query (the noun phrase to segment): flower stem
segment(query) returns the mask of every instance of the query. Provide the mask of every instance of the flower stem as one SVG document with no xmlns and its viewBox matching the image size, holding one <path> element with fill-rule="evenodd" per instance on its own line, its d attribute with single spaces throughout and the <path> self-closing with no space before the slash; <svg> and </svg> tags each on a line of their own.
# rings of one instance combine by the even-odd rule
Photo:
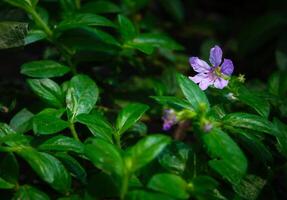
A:
<svg viewBox="0 0 287 200">
<path fill-rule="evenodd" d="M 35 10 L 31 10 L 30 13 L 34 20 L 37 25 L 42 28 L 49 38 L 52 38 L 53 34 L 52 30 L 49 27 L 43 20 Z"/>
<path fill-rule="evenodd" d="M 125 199 L 125 196 L 128 191 L 129 178 L 129 174 L 125 174 L 123 178 L 123 180 L 120 193 L 120 199 L 123 200 Z"/>
<path fill-rule="evenodd" d="M 70 127 L 69 127 L 74 138 L 78 141 L 80 141 L 79 136 L 78 138 L 78 134 L 75 128 L 74 123 L 70 123 Z"/>
<path fill-rule="evenodd" d="M 116 132 L 114 135 L 115 140 L 118 147 L 121 149 L 121 135 L 120 134 Z"/>
</svg>

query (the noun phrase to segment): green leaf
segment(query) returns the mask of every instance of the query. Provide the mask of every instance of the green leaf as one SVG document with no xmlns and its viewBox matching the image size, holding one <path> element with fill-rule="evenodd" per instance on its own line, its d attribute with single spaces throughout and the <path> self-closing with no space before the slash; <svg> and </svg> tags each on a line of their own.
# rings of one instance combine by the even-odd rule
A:
<svg viewBox="0 0 287 200">
<path fill-rule="evenodd" d="M 210 105 L 208 100 L 205 94 L 199 87 L 199 86 L 189 79 L 183 75 L 179 74 L 178 73 L 177 78 L 178 82 L 181 89 L 184 95 L 194 109 L 194 110 L 199 111 L 203 111 L 201 110 L 206 109 L 207 111 L 210 109 Z"/>
<path fill-rule="evenodd" d="M 71 117 L 72 121 L 80 114 L 87 114 L 92 110 L 96 103 L 98 98 L 99 93 L 98 88 L 94 81 L 87 76 L 85 75 L 77 75 L 72 78 L 70 82 L 70 86 L 67 93 L 66 100 L 67 107 L 70 112 L 72 116 Z"/>
<path fill-rule="evenodd" d="M 1 31 L 0 38 L 0 49 L 4 49 L 17 47 L 24 46 L 25 42 L 25 40 L 24 40 L 28 32 L 28 25 L 27 23 L 17 22 L 0 22 L 0 33 Z"/>
<path fill-rule="evenodd" d="M 181 0 L 160 0 L 160 2 L 167 12 L 178 22 L 182 22 L 184 18 L 184 11 L 185 11 L 183 3 Z"/>
<path fill-rule="evenodd" d="M 64 165 L 67 169 L 67 170 L 71 172 L 73 176 L 74 176 L 83 183 L 86 183 L 87 181 L 87 174 L 85 170 L 80 164 L 78 161 L 68 154 L 66 153 L 56 153 L 55 155 Z"/>
<path fill-rule="evenodd" d="M 30 86 L 34 93 L 44 101 L 51 105 L 55 107 L 63 107 L 64 103 L 64 99 L 63 94 L 59 85 L 55 82 L 49 79 L 28 79 L 27 81 L 29 86 Z"/>
<path fill-rule="evenodd" d="M 223 119 L 223 121 L 225 125 L 239 128 L 243 128 L 252 130 L 260 132 L 262 132 L 276 136 L 278 134 L 272 123 L 265 118 L 257 115 L 245 113 L 233 113 L 226 115 Z"/>
<path fill-rule="evenodd" d="M 49 154 L 40 152 L 28 147 L 25 147 L 20 150 L 17 151 L 17 155 L 18 154 L 25 160 L 27 161 L 32 168 L 44 181 L 48 183 L 55 189 L 60 192 L 65 192 L 69 191 L 71 184 L 71 178 L 69 174 L 65 168 L 59 160 Z"/>
<path fill-rule="evenodd" d="M 0 189 L 11 189 L 15 187 L 15 185 L 6 181 L 0 177 Z"/>
<path fill-rule="evenodd" d="M 109 1 L 101 0 L 96 1 L 88 2 L 82 5 L 81 10 L 82 12 L 89 13 L 97 14 L 110 13 L 117 13 L 121 11 L 120 7 L 117 5 Z"/>
<path fill-rule="evenodd" d="M 77 116 L 76 120 L 81 123 L 86 125 L 92 133 L 95 136 L 102 139 L 107 141 L 108 142 L 113 143 L 112 134 L 113 136 L 114 131 L 113 127 L 110 124 L 101 114 L 97 113 L 92 113 L 90 114 L 82 114 Z"/>
<path fill-rule="evenodd" d="M 159 192 L 166 194 L 175 198 L 182 199 L 187 199 L 189 198 L 189 194 L 187 190 L 187 184 L 185 180 L 184 180 L 179 176 L 171 174 L 155 174 L 151 179 L 148 184 L 148 188 L 152 189 Z"/>
<path fill-rule="evenodd" d="M 70 16 L 66 19 L 64 20 L 57 26 L 56 31 L 60 32 L 68 29 L 80 28 L 90 26 L 100 26 L 111 27 L 115 27 L 114 23 L 108 19 L 102 16 L 97 15 L 88 13 L 84 13 L 86 14 L 74 14 Z"/>
<path fill-rule="evenodd" d="M 58 133 L 59 132 L 69 127 L 69 123 L 61 119 L 60 118 L 64 111 L 65 110 L 48 109 L 44 109 L 44 110 L 37 114 L 33 117 L 33 129 L 34 133 L 39 134 L 45 135 Z"/>
<path fill-rule="evenodd" d="M 4 143 L 8 145 L 9 146 L 19 146 L 28 144 L 29 142 L 25 136 L 21 134 L 17 133 L 8 125 L 4 123 L 0 123 L 0 143 Z"/>
<path fill-rule="evenodd" d="M 143 104 L 133 103 L 134 104 L 130 104 L 122 109 L 120 112 L 117 117 L 116 124 L 116 129 L 118 134 L 120 135 L 126 131 L 136 123 L 143 115 L 149 108 L 148 106 Z"/>
<path fill-rule="evenodd" d="M 38 147 L 39 150 L 44 151 L 61 151 L 65 152 L 70 151 L 75 152 L 81 154 L 84 152 L 84 145 L 76 140 L 72 138 L 65 136 L 60 135 L 49 139 L 44 142 L 39 146 Z"/>
<path fill-rule="evenodd" d="M 104 171 L 105 173 L 115 175 L 122 177 L 124 172 L 124 166 L 123 159 L 122 159 L 120 151 L 113 145 L 101 139 L 90 139 L 86 145 L 85 146 L 85 154 L 88 159 L 98 168 Z"/>
<path fill-rule="evenodd" d="M 251 200 L 255 200 L 259 198 L 258 197 L 261 191 L 265 185 L 266 184 L 266 180 L 254 175 L 248 175 L 243 179 L 241 180 L 240 184 L 236 185 L 233 186 L 234 189 L 239 196 L 245 199 Z"/>
<path fill-rule="evenodd" d="M 46 78 L 59 77 L 64 75 L 70 71 L 70 68 L 57 62 L 50 60 L 43 60 L 39 61 L 33 61 L 25 64 L 21 66 L 21 74 L 22 74 L 35 78 Z"/>
<path fill-rule="evenodd" d="M 39 190 L 34 187 L 27 185 L 23 185 L 25 186 L 22 186 L 18 189 L 13 198 L 13 200 L 50 200 L 49 196 L 43 192 Z"/>
<path fill-rule="evenodd" d="M 190 103 L 185 100 L 181 99 L 177 97 L 169 96 L 152 96 L 151 98 L 155 99 L 157 102 L 163 105 L 167 105 L 176 109 L 177 108 L 182 109 L 186 109 L 193 110 L 193 108 L 190 104 Z"/>
<path fill-rule="evenodd" d="M 107 44 L 114 45 L 120 47 L 120 43 L 110 34 L 108 33 L 95 28 L 86 27 L 85 29 L 84 27 L 84 30 L 96 37 L 101 41 Z"/>
<path fill-rule="evenodd" d="M 241 86 L 238 91 L 238 95 L 239 94 L 237 98 L 242 102 L 251 107 L 256 111 L 257 111 L 257 113 L 266 118 L 268 117 L 270 110 L 270 106 L 267 100 L 262 97 L 261 97 L 254 91 L 250 91 L 246 88 L 242 86 Z"/>
<path fill-rule="evenodd" d="M 163 167 L 168 171 L 175 174 L 184 174 L 187 170 L 192 171 L 194 166 L 192 165 L 194 164 L 189 161 L 192 160 L 193 162 L 193 154 L 192 150 L 189 146 L 184 143 L 180 142 L 173 142 L 173 143 L 167 146 L 160 155 L 159 158 L 159 162 L 161 165 Z"/>
<path fill-rule="evenodd" d="M 12 5 L 23 9 L 27 11 L 30 11 L 34 9 L 38 2 L 38 0 L 3 0 L 6 2 Z"/>
<path fill-rule="evenodd" d="M 207 149 L 208 153 L 214 160 L 209 161 L 209 165 L 223 177 L 233 184 L 237 184 L 242 179 L 246 172 L 248 163 L 246 157 L 236 143 L 230 138 L 228 134 L 219 129 L 214 128 L 208 133 L 203 133 L 202 136 L 203 141 Z"/>
<path fill-rule="evenodd" d="M 133 190 L 128 193 L 126 199 L 129 200 L 175 200 L 174 198 L 161 193 L 152 192 L 144 190 Z"/>
<path fill-rule="evenodd" d="M 277 119 L 274 120 L 274 125 L 278 132 L 278 135 L 276 136 L 277 142 L 277 147 L 280 153 L 284 155 L 286 158 L 287 156 L 287 125 Z"/>
<path fill-rule="evenodd" d="M 127 42 L 125 44 L 126 47 L 136 48 L 137 49 L 144 52 L 145 53 L 150 54 L 153 52 L 154 48 L 162 48 L 172 50 L 183 50 L 183 47 L 168 36 L 161 34 L 148 33 L 144 34 L 141 34 L 134 38 L 134 39 Z"/>
<path fill-rule="evenodd" d="M 11 120 L 9 126 L 18 133 L 25 133 L 32 129 L 32 119 L 34 115 L 34 114 L 30 112 L 30 111 L 25 108 L 24 108 L 15 115 Z"/>
<path fill-rule="evenodd" d="M 1 177 L 11 183 L 16 184 L 17 184 L 19 177 L 19 165 L 13 153 L 9 153 L 7 154 L 2 156 L 0 163 L 0 177 Z"/>
<path fill-rule="evenodd" d="M 135 172 L 149 163 L 159 155 L 166 146 L 167 145 L 171 142 L 171 139 L 167 136 L 158 134 L 154 134 L 146 137 L 142 139 L 135 145 L 129 148 L 125 153 L 125 161 L 127 169 L 131 172 Z"/>
<path fill-rule="evenodd" d="M 208 197 L 212 197 L 213 194 L 211 193 L 215 193 L 215 189 L 217 188 L 219 184 L 216 180 L 211 177 L 207 176 L 197 176 L 193 178 L 190 183 L 190 190 L 194 196 L 198 197 L 203 196 L 207 199 L 210 199 Z M 214 198 L 215 200 L 216 199 L 218 198 Z M 200 199 L 202 198 L 197 198 Z M 211 199 L 213 199 L 213 198 L 210 198 Z"/>
<path fill-rule="evenodd" d="M 118 15 L 119 30 L 123 39 L 125 42 L 134 39 L 138 34 L 138 33 L 133 23 L 126 17 L 122 15 Z"/>
<path fill-rule="evenodd" d="M 44 31 L 40 30 L 35 29 L 37 30 L 32 29 L 31 31 L 30 29 L 24 40 L 24 45 L 28 45 L 35 42 L 42 40 L 47 38 L 47 35 Z"/>
</svg>

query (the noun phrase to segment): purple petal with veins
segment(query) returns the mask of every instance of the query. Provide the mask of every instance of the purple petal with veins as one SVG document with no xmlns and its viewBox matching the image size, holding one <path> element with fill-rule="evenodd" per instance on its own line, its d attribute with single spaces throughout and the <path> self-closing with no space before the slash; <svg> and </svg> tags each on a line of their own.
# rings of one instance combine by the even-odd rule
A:
<svg viewBox="0 0 287 200">
<path fill-rule="evenodd" d="M 222 61 L 222 54 L 223 54 L 221 49 L 220 47 L 216 45 L 216 47 L 215 45 L 212 49 L 211 47 L 210 54 L 210 59 L 209 57 L 210 63 L 214 66 L 212 67 L 216 67 L 220 65 Z"/>
<path fill-rule="evenodd" d="M 194 70 L 195 71 L 199 73 L 206 73 L 210 70 L 210 66 L 204 61 L 200 59 L 197 57 L 191 57 L 189 60 L 190 64 Z"/>
<path fill-rule="evenodd" d="M 229 81 L 222 78 L 217 78 L 214 82 L 214 87 L 220 89 L 222 89 L 227 86 Z"/>
<path fill-rule="evenodd" d="M 234 68 L 233 63 L 230 59 L 224 59 L 224 61 L 221 67 L 221 72 L 226 75 L 230 76 L 233 72 Z"/>
</svg>

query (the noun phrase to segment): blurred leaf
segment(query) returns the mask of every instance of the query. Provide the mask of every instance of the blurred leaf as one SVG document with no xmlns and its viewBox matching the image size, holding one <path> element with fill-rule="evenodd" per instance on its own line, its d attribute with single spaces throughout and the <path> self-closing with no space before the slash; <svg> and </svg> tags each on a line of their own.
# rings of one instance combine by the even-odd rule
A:
<svg viewBox="0 0 287 200">
<path fill-rule="evenodd" d="M 152 192 L 144 190 L 133 190 L 128 193 L 126 199 L 129 200 L 175 200 L 174 198 L 167 195 L 165 195 L 161 193 Z"/>
<path fill-rule="evenodd" d="M 71 114 L 71 120 L 74 121 L 76 116 L 80 114 L 87 114 L 92 110 L 96 103 L 98 98 L 99 93 L 98 88 L 94 81 L 92 79 L 85 75 L 77 75 L 72 78 L 70 82 L 70 86 L 67 93 L 66 100 L 67 107 Z"/>
<path fill-rule="evenodd" d="M 85 146 L 85 154 L 90 161 L 98 168 L 104 171 L 105 173 L 119 175 L 117 176 L 122 177 L 124 172 L 124 164 L 119 150 L 113 145 L 101 139 L 90 139 Z"/>
<path fill-rule="evenodd" d="M 3 0 L 6 2 L 14 6 L 18 7 L 27 11 L 29 11 L 33 10 L 38 2 L 38 0 Z"/>
<path fill-rule="evenodd" d="M 120 46 L 120 44 L 113 36 L 108 33 L 95 28 L 86 27 L 84 30 L 88 31 L 88 32 L 93 34 L 99 39 L 103 42 L 107 44 L 118 46 Z"/>
<path fill-rule="evenodd" d="M 87 180 L 87 174 L 85 170 L 81 164 L 75 159 L 73 157 L 66 153 L 56 153 L 55 156 L 61 161 L 68 171 L 70 171 L 72 174 L 74 176 L 83 183 L 85 184 Z"/>
<path fill-rule="evenodd" d="M 4 49 L 17 47 L 24 46 L 25 44 L 25 38 L 28 32 L 28 25 L 27 23 L 17 22 L 0 22 L 0 49 Z"/>
<path fill-rule="evenodd" d="M 113 23 L 113 22 L 106 18 L 98 15 L 87 13 L 85 14 L 74 14 L 65 19 L 57 26 L 56 31 L 60 32 L 69 29 L 80 28 L 90 26 L 101 26 L 112 27 L 116 26 Z"/>
<path fill-rule="evenodd" d="M 25 64 L 21 66 L 21 74 L 22 74 L 35 78 L 49 78 L 62 76 L 69 72 L 70 70 L 70 68 L 57 62 L 50 60 L 43 60 L 39 61 L 33 61 Z"/>
<path fill-rule="evenodd" d="M 237 194 L 241 197 L 247 200 L 254 200 L 258 199 L 258 197 L 261 191 L 265 185 L 266 184 L 266 180 L 254 175 L 248 175 L 243 179 L 241 180 L 240 184 L 236 185 L 233 187 Z"/>
<path fill-rule="evenodd" d="M 178 108 L 181 109 L 186 109 L 193 110 L 193 107 L 185 100 L 181 99 L 177 97 L 171 96 L 152 96 L 151 98 L 155 99 L 157 102 L 163 105 L 169 105 L 167 106 L 172 107 L 176 109 Z"/>
<path fill-rule="evenodd" d="M 123 5 L 125 6 L 127 12 L 135 12 L 145 7 L 150 1 L 151 0 L 121 0 Z"/>
<path fill-rule="evenodd" d="M 279 39 L 277 48 L 275 52 L 275 55 L 278 68 L 282 71 L 287 71 L 287 40 L 285 36 L 284 36 Z M 285 35 L 284 33 L 283 35 Z"/>
<path fill-rule="evenodd" d="M 270 111 L 270 106 L 267 100 L 260 96 L 259 95 L 257 92 L 248 90 L 248 89 L 242 86 L 241 86 L 238 91 L 238 97 L 240 101 L 248 105 L 258 112 L 257 113 L 266 118 L 268 118 Z"/>
<path fill-rule="evenodd" d="M 14 130 L 19 133 L 25 133 L 32 129 L 32 119 L 34 115 L 34 114 L 30 112 L 30 111 L 25 108 L 24 108 L 15 115 L 11 120 L 9 126 Z"/>
<path fill-rule="evenodd" d="M 38 145 L 38 149 L 42 151 L 60 151 L 64 152 L 71 151 L 76 153 L 81 154 L 84 152 L 84 148 L 83 144 L 72 138 L 65 136 L 60 135 L 51 138 L 42 143 L 39 147 Z"/>
<path fill-rule="evenodd" d="M 114 131 L 113 127 L 111 125 L 101 114 L 97 113 L 93 113 L 89 114 L 82 114 L 77 116 L 76 120 L 81 123 L 86 125 L 92 133 L 95 136 L 107 141 L 108 142 L 113 143 L 112 134 L 113 136 Z"/>
<path fill-rule="evenodd" d="M 15 194 L 13 198 L 13 200 L 50 200 L 49 196 L 43 192 L 39 190 L 34 187 L 27 185 L 23 185 L 25 186 L 20 186 L 20 187 Z"/>
<path fill-rule="evenodd" d="M 122 15 L 118 15 L 119 30 L 124 41 L 126 42 L 131 40 L 135 38 L 138 34 L 138 33 L 133 23 L 126 17 Z"/>
<path fill-rule="evenodd" d="M 187 184 L 185 180 L 184 180 L 179 176 L 171 174 L 155 174 L 151 179 L 148 184 L 148 188 L 152 189 L 159 192 L 163 193 L 178 199 L 187 199 L 189 198 L 189 194 L 187 190 Z"/>
<path fill-rule="evenodd" d="M 103 0 L 97 0 L 99 1 L 94 1 L 88 2 L 82 5 L 81 10 L 81 12 L 91 13 L 95 14 L 112 13 L 117 13 L 121 11 L 120 7 L 117 5 L 109 1 Z"/>
<path fill-rule="evenodd" d="M 210 132 L 202 135 L 203 141 L 207 149 L 208 153 L 213 159 L 209 161 L 209 165 L 223 177 L 233 184 L 237 184 L 242 179 L 246 172 L 248 163 L 246 157 L 236 143 L 226 133 L 219 129 L 213 128 Z"/>
<path fill-rule="evenodd" d="M 143 104 L 133 103 L 134 104 L 130 104 L 122 109 L 119 113 L 116 122 L 116 129 L 118 134 L 120 135 L 126 131 L 138 121 L 142 116 L 149 108 L 148 106 Z"/>
<path fill-rule="evenodd" d="M 71 184 L 71 179 L 70 175 L 59 160 L 49 154 L 40 152 L 28 147 L 27 147 L 17 151 L 17 152 L 22 158 L 26 160 L 32 168 L 44 181 L 48 183 L 55 189 L 60 192 L 65 192 L 69 191 Z"/>
<path fill-rule="evenodd" d="M 171 16 L 174 19 L 178 22 L 182 22 L 184 18 L 184 6 L 182 0 L 161 0 L 160 2 L 164 8 Z"/>
<path fill-rule="evenodd" d="M 191 181 L 191 193 L 199 199 L 202 199 L 199 197 L 204 197 L 207 199 L 217 199 L 215 198 L 211 198 L 215 190 L 219 185 L 219 184 L 216 180 L 211 177 L 207 176 L 195 176 Z"/>
<path fill-rule="evenodd" d="M 0 177 L 1 177 L 11 183 L 15 184 L 18 182 L 19 176 L 19 165 L 13 153 L 9 153 L 5 155 L 1 158 L 0 165 Z"/>
<path fill-rule="evenodd" d="M 0 177 L 0 189 L 11 189 L 15 187 L 15 185 L 6 181 Z"/>
<path fill-rule="evenodd" d="M 187 145 L 181 142 L 173 142 L 173 143 L 167 146 L 162 152 L 159 157 L 159 163 L 167 170 L 172 173 L 176 174 L 180 174 L 182 175 L 187 169 L 192 171 L 194 166 L 193 166 L 188 163 L 189 160 L 192 155 L 192 149 Z"/>
<path fill-rule="evenodd" d="M 276 136 L 278 134 L 272 123 L 263 117 L 257 115 L 245 113 L 233 113 L 226 115 L 223 119 L 223 123 L 226 125 L 239 128 L 243 128 L 252 130 L 262 132 Z"/>
<path fill-rule="evenodd" d="M 276 127 L 278 134 L 276 138 L 277 140 L 277 147 L 280 153 L 281 152 L 286 158 L 287 156 L 287 125 L 283 123 L 277 119 L 275 117 L 274 122 L 274 126 Z"/>
<path fill-rule="evenodd" d="M 138 170 L 146 165 L 158 156 L 166 146 L 167 145 L 171 142 L 171 138 L 168 137 L 164 135 L 154 134 L 152 135 L 146 136 L 146 137 L 142 139 L 135 145 L 127 149 L 125 153 L 125 161 L 127 169 L 132 173 Z"/>
<path fill-rule="evenodd" d="M 204 108 L 208 110 L 210 109 L 209 101 L 208 100 L 205 94 L 199 87 L 199 86 L 192 81 L 190 80 L 186 77 L 184 75 L 178 74 L 177 78 L 178 80 L 179 85 L 184 95 L 194 109 L 194 110 L 198 111 L 202 111 Z"/>
<path fill-rule="evenodd" d="M 49 104 L 55 107 L 63 107 L 64 103 L 64 97 L 60 87 L 57 83 L 50 79 L 28 79 L 27 82 L 28 84 L 36 95 Z"/>
<path fill-rule="evenodd" d="M 50 109 L 44 109 L 44 110 L 37 114 L 33 117 L 33 129 L 34 133 L 39 134 L 45 135 L 54 134 L 59 132 L 69 127 L 69 123 L 59 118 L 63 114 L 63 112 L 62 110 Z"/>
</svg>

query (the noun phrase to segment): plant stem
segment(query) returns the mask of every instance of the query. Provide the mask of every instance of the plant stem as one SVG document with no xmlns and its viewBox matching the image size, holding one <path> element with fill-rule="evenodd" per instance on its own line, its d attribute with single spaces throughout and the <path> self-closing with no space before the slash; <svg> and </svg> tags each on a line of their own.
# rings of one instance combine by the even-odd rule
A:
<svg viewBox="0 0 287 200">
<path fill-rule="evenodd" d="M 124 200 L 125 196 L 128 191 L 129 178 L 129 174 L 126 173 L 124 177 L 123 176 L 123 180 L 120 193 L 120 199 L 123 200 Z"/>
<path fill-rule="evenodd" d="M 75 2 L 77 9 L 80 9 L 81 5 L 81 0 L 75 0 Z"/>
<path fill-rule="evenodd" d="M 15 148 L 11 147 L 4 147 L 0 146 L 0 152 L 12 152 L 16 150 Z"/>
<path fill-rule="evenodd" d="M 121 135 L 120 134 L 116 132 L 114 135 L 117 146 L 121 149 Z"/>
<path fill-rule="evenodd" d="M 78 141 L 80 141 L 79 136 L 78 138 L 78 133 L 77 133 L 75 128 L 74 123 L 70 123 L 70 127 L 69 127 L 74 138 Z"/>
<path fill-rule="evenodd" d="M 52 38 L 53 34 L 52 30 L 49 27 L 43 20 L 35 10 L 31 10 L 33 11 L 30 11 L 30 13 L 32 16 L 36 24 L 41 27 L 50 39 Z"/>
</svg>

